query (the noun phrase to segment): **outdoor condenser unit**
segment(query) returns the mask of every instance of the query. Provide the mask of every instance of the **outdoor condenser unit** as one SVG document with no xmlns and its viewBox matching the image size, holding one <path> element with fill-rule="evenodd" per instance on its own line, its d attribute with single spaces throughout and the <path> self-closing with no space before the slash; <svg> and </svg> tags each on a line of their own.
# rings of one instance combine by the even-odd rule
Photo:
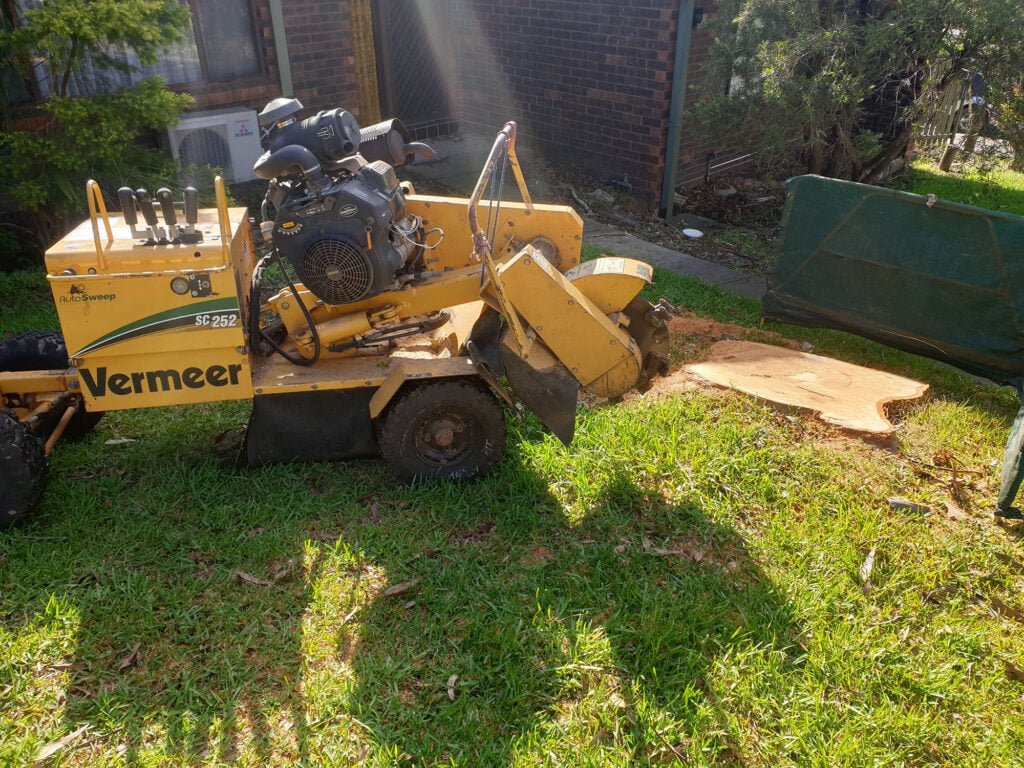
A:
<svg viewBox="0 0 1024 768">
<path fill-rule="evenodd" d="M 188 113 L 182 117 L 177 126 L 168 130 L 168 143 L 173 156 L 184 165 L 211 166 L 221 168 L 226 181 L 240 182 L 254 179 L 253 166 L 262 153 L 256 110 L 223 109 L 203 112 Z"/>
</svg>

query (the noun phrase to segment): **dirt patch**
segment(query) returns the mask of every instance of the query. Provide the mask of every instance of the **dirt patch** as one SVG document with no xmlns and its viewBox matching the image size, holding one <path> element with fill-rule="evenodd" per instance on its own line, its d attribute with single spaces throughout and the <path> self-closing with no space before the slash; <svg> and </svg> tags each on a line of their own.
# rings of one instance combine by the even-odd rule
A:
<svg viewBox="0 0 1024 768">
<path fill-rule="evenodd" d="M 784 346 L 791 349 L 801 349 L 799 344 L 774 332 L 716 321 L 684 310 L 681 314 L 668 320 L 671 366 L 668 374 L 655 380 L 645 396 L 660 396 L 680 389 L 697 388 L 710 388 L 707 384 L 688 373 L 684 368 L 685 364 L 705 360 L 713 343 L 725 340 L 744 340 Z"/>
</svg>

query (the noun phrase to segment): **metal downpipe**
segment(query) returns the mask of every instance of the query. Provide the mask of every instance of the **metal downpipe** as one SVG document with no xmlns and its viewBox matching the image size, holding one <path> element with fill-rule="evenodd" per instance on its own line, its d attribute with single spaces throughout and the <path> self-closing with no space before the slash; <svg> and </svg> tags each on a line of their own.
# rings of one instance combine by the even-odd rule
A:
<svg viewBox="0 0 1024 768">
<path fill-rule="evenodd" d="M 294 95 L 293 86 L 282 5 L 282 0 L 269 0 L 270 12 L 279 76 L 281 95 L 289 98 Z"/>
<path fill-rule="evenodd" d="M 694 10 L 693 0 L 680 0 L 679 5 L 672 84 L 663 181 L 659 213 L 668 222 L 673 214 L 675 188 L 678 171 L 679 153 L 683 124 L 683 115 L 688 76 L 688 62 L 691 44 L 692 22 Z"/>
</svg>

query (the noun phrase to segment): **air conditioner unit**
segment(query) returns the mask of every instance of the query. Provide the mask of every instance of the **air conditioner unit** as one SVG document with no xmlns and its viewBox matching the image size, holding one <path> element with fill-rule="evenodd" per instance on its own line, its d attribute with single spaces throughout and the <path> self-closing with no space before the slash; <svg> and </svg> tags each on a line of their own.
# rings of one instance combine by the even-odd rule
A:
<svg viewBox="0 0 1024 768">
<path fill-rule="evenodd" d="M 255 110 L 222 109 L 203 112 L 188 113 L 182 117 L 177 126 L 168 130 L 168 141 L 173 157 L 184 165 L 211 166 L 222 168 L 225 181 L 240 182 L 254 179 L 253 166 L 262 153 L 257 114 Z"/>
</svg>

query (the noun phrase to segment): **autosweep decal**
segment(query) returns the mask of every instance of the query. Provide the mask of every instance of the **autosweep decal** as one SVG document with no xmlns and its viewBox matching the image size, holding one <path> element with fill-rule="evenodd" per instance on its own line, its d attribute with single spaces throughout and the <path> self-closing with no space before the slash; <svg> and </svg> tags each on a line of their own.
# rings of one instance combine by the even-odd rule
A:
<svg viewBox="0 0 1024 768">
<path fill-rule="evenodd" d="M 69 356 L 80 357 L 95 350 L 133 339 L 172 330 L 234 328 L 240 326 L 240 316 L 237 302 L 233 297 L 202 302 L 185 307 L 168 310 L 145 317 L 108 333 Z"/>
</svg>

